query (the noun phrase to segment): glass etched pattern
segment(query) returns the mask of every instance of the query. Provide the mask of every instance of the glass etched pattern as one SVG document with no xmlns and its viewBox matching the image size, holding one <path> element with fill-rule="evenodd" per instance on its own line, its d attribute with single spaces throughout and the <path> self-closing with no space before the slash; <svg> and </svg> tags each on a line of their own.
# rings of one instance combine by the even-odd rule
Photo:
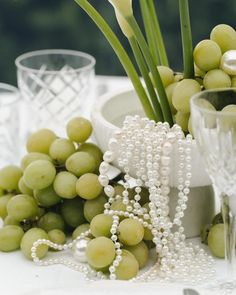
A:
<svg viewBox="0 0 236 295">
<path fill-rule="evenodd" d="M 94 98 L 94 59 L 88 55 L 81 53 L 74 52 L 68 51 L 40 51 L 28 56 L 23 57 L 16 62 L 18 66 L 18 85 L 23 97 L 32 104 L 33 113 L 35 118 L 38 118 L 37 127 L 45 127 L 60 131 L 60 127 L 64 125 L 71 117 L 81 115 L 89 117 L 89 111 Z"/>
</svg>

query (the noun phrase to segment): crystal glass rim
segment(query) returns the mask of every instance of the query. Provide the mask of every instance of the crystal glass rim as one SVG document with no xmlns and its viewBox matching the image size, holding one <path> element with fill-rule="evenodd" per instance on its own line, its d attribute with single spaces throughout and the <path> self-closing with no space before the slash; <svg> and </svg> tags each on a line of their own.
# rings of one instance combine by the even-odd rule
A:
<svg viewBox="0 0 236 295">
<path fill-rule="evenodd" d="M 230 87 L 232 88 L 218 88 L 207 90 L 202 91 L 195 94 L 191 97 L 190 102 L 191 108 L 195 108 L 197 109 L 204 114 L 215 115 L 222 117 L 230 117 L 235 116 L 235 113 L 227 112 L 216 111 L 207 109 L 197 105 L 196 101 L 200 98 L 205 98 L 200 96 L 204 95 L 206 93 L 219 92 L 234 91 L 236 96 L 236 88 L 234 87 Z"/>
<path fill-rule="evenodd" d="M 10 93 L 17 94 L 17 96 L 13 97 L 5 103 L 4 101 L 4 105 L 10 105 L 14 103 L 19 100 L 19 95 L 20 93 L 18 88 L 10 84 L 5 83 L 1 83 L 0 81 L 0 94 L 2 89 L 3 90 L 4 90 Z M 0 99 L 0 104 L 1 102 L 1 97 Z"/>
<path fill-rule="evenodd" d="M 29 72 L 37 73 L 40 70 L 22 65 L 22 61 L 27 59 L 31 57 L 38 56 L 62 54 L 70 56 L 81 57 L 86 59 L 90 61 L 90 64 L 71 70 L 65 71 L 68 73 L 73 72 L 81 72 L 86 71 L 91 69 L 95 66 L 96 62 L 96 59 L 91 55 L 87 53 L 81 51 L 62 49 L 42 49 L 44 50 L 39 50 L 27 52 L 19 56 L 15 59 L 15 64 L 18 69 Z M 45 70 L 44 73 L 52 74 L 56 74 L 59 72 L 56 70 Z"/>
</svg>

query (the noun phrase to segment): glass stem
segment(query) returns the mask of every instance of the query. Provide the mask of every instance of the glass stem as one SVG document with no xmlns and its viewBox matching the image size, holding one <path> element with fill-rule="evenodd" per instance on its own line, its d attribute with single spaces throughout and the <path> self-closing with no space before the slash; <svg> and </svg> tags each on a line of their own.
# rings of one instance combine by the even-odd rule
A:
<svg viewBox="0 0 236 295">
<path fill-rule="evenodd" d="M 235 215 L 235 209 L 232 203 L 233 199 L 234 200 L 235 196 L 231 197 L 228 196 L 224 194 L 222 194 L 221 198 L 222 208 L 222 212 L 225 228 L 225 259 L 227 263 L 227 279 L 230 280 L 235 279 L 235 275 L 234 277 L 235 271 L 235 232 L 236 228 Z"/>
</svg>

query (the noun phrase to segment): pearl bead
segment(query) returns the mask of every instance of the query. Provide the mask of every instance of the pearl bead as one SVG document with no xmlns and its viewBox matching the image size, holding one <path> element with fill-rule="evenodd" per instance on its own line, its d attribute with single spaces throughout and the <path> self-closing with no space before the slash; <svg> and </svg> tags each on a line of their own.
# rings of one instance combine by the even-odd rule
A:
<svg viewBox="0 0 236 295">
<path fill-rule="evenodd" d="M 105 194 L 109 197 L 113 197 L 115 193 L 115 192 L 114 188 L 110 185 L 106 185 L 108 186 L 105 186 L 104 190 Z"/>
<path fill-rule="evenodd" d="M 109 183 L 109 178 L 105 175 L 101 175 L 103 174 L 99 175 L 98 179 L 101 185 L 104 186 L 108 185 Z"/>
<path fill-rule="evenodd" d="M 80 262 L 83 262 L 81 263 L 87 262 L 87 258 L 85 252 L 88 244 L 90 240 L 90 239 L 86 238 L 88 239 L 81 239 L 75 242 L 72 249 L 73 251 L 74 258 Z"/>
<path fill-rule="evenodd" d="M 108 151 L 104 153 L 103 158 L 105 162 L 109 162 L 108 163 L 113 161 L 114 159 L 114 153 L 110 151 Z"/>
</svg>

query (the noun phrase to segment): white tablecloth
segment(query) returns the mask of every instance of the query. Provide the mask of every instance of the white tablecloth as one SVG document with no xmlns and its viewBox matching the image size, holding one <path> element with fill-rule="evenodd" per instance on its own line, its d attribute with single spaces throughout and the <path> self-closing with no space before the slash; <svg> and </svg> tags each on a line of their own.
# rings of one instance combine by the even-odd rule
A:
<svg viewBox="0 0 236 295">
<path fill-rule="evenodd" d="M 25 259 L 20 251 L 10 253 L 0 253 L 0 295 L 65 295 L 88 294 L 104 294 L 102 295 L 110 294 L 117 295 L 122 294 L 137 295 L 141 294 L 156 295 L 181 295 L 184 285 L 168 285 L 162 286 L 156 282 L 148 283 L 117 282 L 113 281 L 88 282 L 84 279 L 83 275 L 77 272 L 60 265 L 45 267 L 40 267 Z M 126 78 L 118 77 L 97 77 L 99 92 L 103 93 L 110 90 L 120 89 L 122 87 L 126 88 L 131 84 Z M 223 275 L 224 271 L 224 260 L 216 260 L 216 270 L 218 275 Z M 218 294 L 214 291 L 214 293 L 194 287 L 197 289 L 203 294 Z M 199 244 L 199 239 L 194 241 Z"/>
</svg>

